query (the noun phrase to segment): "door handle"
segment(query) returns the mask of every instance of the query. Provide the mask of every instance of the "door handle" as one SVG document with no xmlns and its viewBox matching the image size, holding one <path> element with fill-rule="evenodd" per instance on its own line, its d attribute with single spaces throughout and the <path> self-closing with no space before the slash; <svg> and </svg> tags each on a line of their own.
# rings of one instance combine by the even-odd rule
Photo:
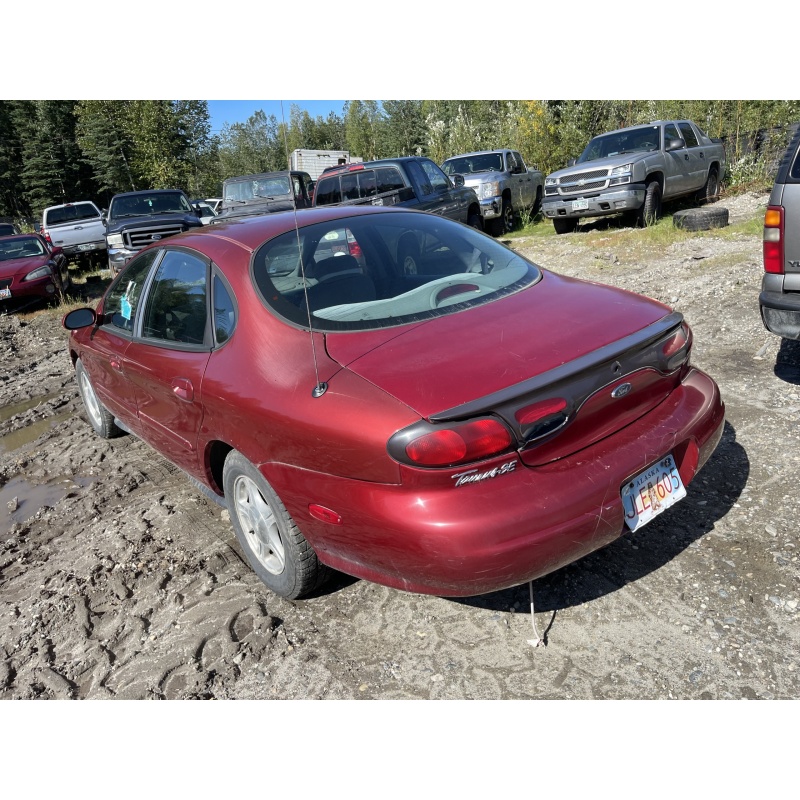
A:
<svg viewBox="0 0 800 800">
<path fill-rule="evenodd" d="M 115 371 L 119 372 L 123 372 L 121 362 L 116 358 L 110 358 L 110 365 Z"/>
<path fill-rule="evenodd" d="M 177 397 L 188 402 L 192 402 L 194 398 L 194 393 L 192 383 L 188 379 L 182 378 L 175 378 L 172 382 L 172 391 Z"/>
<path fill-rule="evenodd" d="M 700 158 L 704 158 L 704 153 L 701 151 L 699 154 L 699 156 Z"/>
<path fill-rule="evenodd" d="M 689 156 L 688 154 L 684 154 L 684 159 L 688 161 L 689 160 Z"/>
</svg>

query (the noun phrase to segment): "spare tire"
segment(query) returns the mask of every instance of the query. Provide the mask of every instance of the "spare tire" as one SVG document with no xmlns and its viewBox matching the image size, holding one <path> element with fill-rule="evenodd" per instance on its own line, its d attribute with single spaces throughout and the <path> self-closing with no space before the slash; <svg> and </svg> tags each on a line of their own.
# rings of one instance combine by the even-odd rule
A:
<svg viewBox="0 0 800 800">
<path fill-rule="evenodd" d="M 729 224 L 729 214 L 728 209 L 715 206 L 682 210 L 674 213 L 672 218 L 674 227 L 689 231 L 699 231 L 725 227 Z"/>
</svg>

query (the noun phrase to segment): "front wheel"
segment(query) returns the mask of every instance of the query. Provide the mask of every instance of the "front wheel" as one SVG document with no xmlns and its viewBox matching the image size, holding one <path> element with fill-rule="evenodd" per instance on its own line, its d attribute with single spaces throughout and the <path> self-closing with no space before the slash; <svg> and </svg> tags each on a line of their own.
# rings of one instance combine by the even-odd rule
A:
<svg viewBox="0 0 800 800">
<path fill-rule="evenodd" d="M 472 227 L 478 230 L 483 231 L 484 229 L 483 220 L 480 214 L 474 213 L 469 215 L 467 224 Z"/>
<path fill-rule="evenodd" d="M 103 405 L 98 399 L 89 376 L 79 358 L 75 366 L 79 391 L 90 423 L 95 432 L 101 437 L 106 439 L 115 438 L 124 432 L 116 425 L 114 416 Z"/>
<path fill-rule="evenodd" d="M 645 198 L 643 203 L 637 214 L 637 227 L 647 227 L 656 223 L 661 216 L 661 185 L 655 180 L 646 185 Z"/>
<path fill-rule="evenodd" d="M 287 599 L 295 599 L 308 594 L 321 585 L 328 576 L 328 571 L 297 527 L 275 492 L 256 467 L 236 451 L 231 451 L 226 458 L 223 470 L 223 486 L 235 534 L 250 565 L 263 583 L 276 594 Z"/>
</svg>

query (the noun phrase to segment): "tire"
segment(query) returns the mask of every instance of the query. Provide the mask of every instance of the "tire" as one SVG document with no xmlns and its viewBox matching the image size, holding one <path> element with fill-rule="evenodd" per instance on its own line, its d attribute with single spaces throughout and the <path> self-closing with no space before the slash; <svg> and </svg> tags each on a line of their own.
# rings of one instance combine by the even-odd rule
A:
<svg viewBox="0 0 800 800">
<path fill-rule="evenodd" d="M 537 215 L 541 209 L 542 197 L 542 187 L 537 187 L 536 195 L 534 203 L 531 209 L 531 216 L 533 217 Z"/>
<path fill-rule="evenodd" d="M 402 271 L 404 275 L 417 275 L 420 267 L 420 256 L 419 247 L 415 235 L 411 234 L 405 234 L 400 240 L 398 247 L 398 266 Z"/>
<path fill-rule="evenodd" d="M 701 231 L 716 228 L 726 227 L 729 223 L 729 214 L 728 209 L 715 206 L 692 209 L 681 210 L 674 213 L 672 219 L 674 227 L 689 231 Z"/>
<path fill-rule="evenodd" d="M 308 594 L 320 586 L 328 577 L 329 571 L 318 559 L 316 554 L 297 527 L 275 492 L 258 470 L 235 449 L 228 454 L 223 469 L 223 487 L 232 525 L 240 545 L 250 565 L 258 577 L 272 592 L 286 599 L 296 599 Z"/>
<path fill-rule="evenodd" d="M 553 224 L 557 234 L 563 234 L 572 232 L 577 228 L 578 222 L 578 218 L 560 217 L 553 217 Z"/>
<path fill-rule="evenodd" d="M 703 204 L 712 203 L 719 199 L 719 173 L 717 167 L 713 166 L 709 171 L 706 183 L 702 189 L 698 191 L 696 196 L 697 202 Z"/>
<path fill-rule="evenodd" d="M 515 213 L 511 201 L 504 198 L 502 205 L 502 217 L 501 215 L 503 233 L 508 233 L 513 230 L 515 221 Z"/>
<path fill-rule="evenodd" d="M 469 216 L 467 224 L 472 227 L 478 230 L 483 231 L 484 229 L 483 220 L 480 214 L 474 213 Z"/>
<path fill-rule="evenodd" d="M 662 208 L 661 199 L 662 194 L 660 184 L 654 180 L 647 184 L 644 202 L 638 212 L 637 217 L 637 227 L 647 227 L 654 224 L 661 218 L 661 212 Z"/>
<path fill-rule="evenodd" d="M 109 439 L 120 436 L 124 431 L 115 424 L 114 417 L 102 404 L 99 400 L 89 377 L 79 358 L 75 366 L 79 391 L 90 423 L 95 432 L 102 438 Z"/>
</svg>

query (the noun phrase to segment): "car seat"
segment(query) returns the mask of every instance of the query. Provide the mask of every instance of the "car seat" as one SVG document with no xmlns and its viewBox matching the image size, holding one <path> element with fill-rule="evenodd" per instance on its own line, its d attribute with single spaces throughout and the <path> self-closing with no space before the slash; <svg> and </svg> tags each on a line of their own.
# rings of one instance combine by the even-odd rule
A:
<svg viewBox="0 0 800 800">
<path fill-rule="evenodd" d="M 317 279 L 318 283 L 308 289 L 308 305 L 311 312 L 324 308 L 341 304 L 363 302 L 376 299 L 376 291 L 372 279 L 363 272 L 356 259 L 350 255 L 341 255 L 324 259 L 315 265 L 310 276 Z"/>
</svg>

